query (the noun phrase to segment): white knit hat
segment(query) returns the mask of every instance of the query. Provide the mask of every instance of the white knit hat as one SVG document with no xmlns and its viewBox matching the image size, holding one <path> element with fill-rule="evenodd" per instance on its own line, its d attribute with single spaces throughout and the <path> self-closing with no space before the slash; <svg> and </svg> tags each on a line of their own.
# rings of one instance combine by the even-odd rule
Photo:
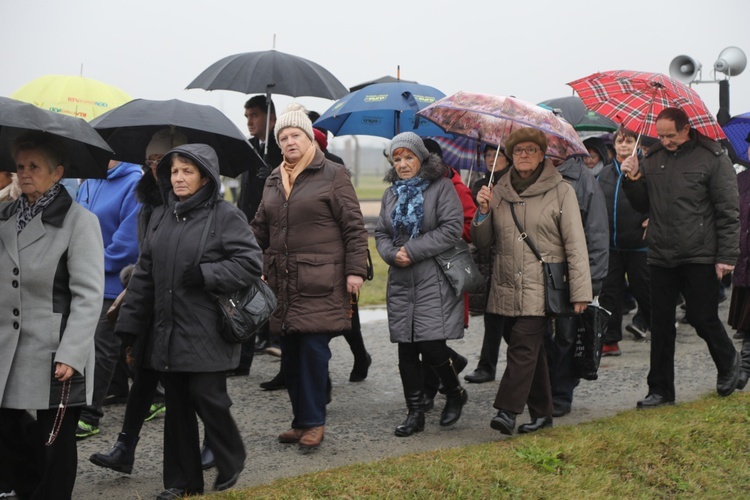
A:
<svg viewBox="0 0 750 500">
<path fill-rule="evenodd" d="M 182 132 L 178 131 L 173 127 L 169 127 L 160 130 L 155 133 L 146 148 L 146 153 L 145 158 L 148 159 L 151 155 L 158 154 L 164 155 L 173 148 L 188 143 L 188 139 Z"/>
<path fill-rule="evenodd" d="M 284 113 L 277 118 L 274 129 L 274 133 L 277 143 L 279 142 L 278 138 L 279 134 L 284 128 L 293 127 L 299 128 L 301 130 L 309 137 L 311 141 L 315 141 L 312 123 L 307 115 L 306 109 L 301 105 L 297 103 L 291 103 L 286 109 Z"/>
</svg>

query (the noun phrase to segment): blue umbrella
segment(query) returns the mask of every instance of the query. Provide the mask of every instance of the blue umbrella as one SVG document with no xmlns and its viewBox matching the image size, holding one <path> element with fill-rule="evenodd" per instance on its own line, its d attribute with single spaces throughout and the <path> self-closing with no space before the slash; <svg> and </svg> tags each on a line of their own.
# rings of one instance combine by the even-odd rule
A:
<svg viewBox="0 0 750 500">
<path fill-rule="evenodd" d="M 329 130 L 334 136 L 345 135 L 367 135 L 383 137 L 389 139 L 402 132 L 411 131 L 422 137 L 431 136 L 451 136 L 435 124 L 425 119 L 416 117 L 415 113 L 445 96 L 441 91 L 429 86 L 401 81 L 391 83 L 373 84 L 344 96 L 323 113 L 313 126 Z"/>
<path fill-rule="evenodd" d="M 748 143 L 746 140 L 750 133 L 750 112 L 733 117 L 722 128 L 733 147 L 739 159 L 746 161 L 750 161 L 748 157 Z"/>
</svg>

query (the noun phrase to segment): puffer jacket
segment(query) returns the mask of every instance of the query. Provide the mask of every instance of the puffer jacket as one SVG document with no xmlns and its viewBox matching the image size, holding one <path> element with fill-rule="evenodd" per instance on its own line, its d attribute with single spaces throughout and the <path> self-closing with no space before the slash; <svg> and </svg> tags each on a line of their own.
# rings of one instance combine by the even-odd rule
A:
<svg viewBox="0 0 750 500">
<path fill-rule="evenodd" d="M 720 144 L 691 129 L 689 139 L 675 152 L 668 151 L 659 143 L 655 144 L 640 163 L 641 178 L 636 181 L 625 180 L 623 187 L 634 208 L 643 213 L 649 213 L 649 223 L 646 239 L 648 247 L 648 264 L 669 268 L 684 264 L 735 264 L 739 253 L 739 206 L 736 174 L 726 152 Z"/>
<path fill-rule="evenodd" d="M 271 288 L 276 292 L 278 303 L 270 321 L 271 331 L 277 333 L 342 333 L 351 329 L 350 296 L 346 288 L 346 275 L 366 277 L 367 249 L 367 234 L 359 203 L 347 169 L 342 165 L 327 160 L 321 151 L 317 150 L 311 164 L 298 175 L 288 199 L 283 186 L 280 169 L 276 168 L 266 180 L 262 200 L 251 226 L 264 253 L 264 274 Z"/>
<path fill-rule="evenodd" d="M 599 295 L 608 271 L 609 247 L 608 248 L 609 231 L 607 221 L 607 214 L 604 195 L 595 177 L 580 157 L 574 157 L 566 160 L 557 169 L 564 179 L 569 182 L 575 191 L 578 202 L 589 254 L 589 264 L 594 295 Z"/>
<path fill-rule="evenodd" d="M 160 162 L 157 168 L 158 182 L 169 203 L 154 209 L 136 268 L 130 280 L 116 327 L 118 334 L 134 337 L 151 330 L 145 349 L 144 364 L 158 371 L 187 372 L 209 372 L 224 371 L 235 367 L 239 361 L 240 345 L 226 342 L 219 332 L 221 317 L 213 294 L 230 293 L 247 286 L 261 275 L 262 253 L 240 209 L 221 201 L 218 159 L 213 149 L 204 144 L 189 144 L 172 149 Z M 171 158 L 177 153 L 190 158 L 210 180 L 186 201 L 178 201 L 171 190 L 170 177 Z M 216 213 L 199 264 L 204 286 L 184 286 L 183 281 L 185 272 L 194 266 L 203 232 L 211 209 Z"/>
<path fill-rule="evenodd" d="M 445 166 L 437 155 L 431 154 L 420 167 L 417 175 L 432 182 L 423 193 L 424 218 L 419 236 L 411 239 L 404 233 L 395 234 L 391 215 L 398 199 L 390 187 L 384 192 L 381 203 L 381 209 L 375 232 L 378 253 L 389 266 L 387 290 L 387 310 L 391 343 L 404 343 L 463 338 L 463 296 L 457 296 L 433 257 L 450 248 L 461 239 L 464 213 L 459 197 L 451 181 L 444 177 Z M 403 245 L 413 265 L 403 268 L 395 266 L 395 255 Z M 399 180 L 395 169 L 391 168 L 386 175 L 385 181 L 391 183 Z"/>
<path fill-rule="evenodd" d="M 480 249 L 495 244 L 494 260 L 487 312 L 512 317 L 545 315 L 544 298 L 545 288 L 542 267 L 526 242 L 518 238 L 520 234 L 514 222 L 509 205 L 514 202 L 514 208 L 520 223 L 545 260 L 549 262 L 568 262 L 571 302 L 591 302 L 592 292 L 588 253 L 578 204 L 574 190 L 562 177 L 549 159 L 546 159 L 540 177 L 519 196 L 511 185 L 511 175 L 505 175 L 494 188 L 489 212 L 486 218 L 479 220 L 479 210 L 472 227 L 472 239 Z"/>
<path fill-rule="evenodd" d="M 628 251 L 639 250 L 646 251 L 646 243 L 644 239 L 644 231 L 643 222 L 647 219 L 648 215 L 637 211 L 633 208 L 623 189 L 625 178 L 620 169 L 620 164 L 616 159 L 603 168 L 599 175 L 598 179 L 606 200 L 610 237 L 609 245 L 611 249 Z"/>
</svg>

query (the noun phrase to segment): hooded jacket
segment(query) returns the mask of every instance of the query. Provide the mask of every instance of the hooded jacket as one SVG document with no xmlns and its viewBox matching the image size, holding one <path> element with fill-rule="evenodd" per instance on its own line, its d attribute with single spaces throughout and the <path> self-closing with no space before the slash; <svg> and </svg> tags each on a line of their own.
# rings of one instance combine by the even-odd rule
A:
<svg viewBox="0 0 750 500">
<path fill-rule="evenodd" d="M 117 333 L 136 336 L 151 329 L 144 356 L 145 365 L 159 371 L 192 372 L 215 372 L 234 368 L 239 361 L 240 345 L 227 343 L 219 333 L 221 321 L 217 303 L 213 295 L 233 292 L 247 286 L 261 275 L 261 251 L 241 211 L 220 199 L 219 191 L 220 180 L 218 160 L 213 149 L 205 144 L 189 144 L 172 149 L 160 162 L 157 168 L 158 183 L 168 203 L 154 209 L 136 268 L 131 278 L 116 328 Z M 190 158 L 210 181 L 185 201 L 179 201 L 172 191 L 170 180 L 171 159 L 177 153 Z M 194 266 L 203 232 L 211 209 L 215 211 L 214 220 L 199 261 L 200 271 L 204 281 L 203 286 L 184 286 L 183 281 L 185 272 Z"/>
<path fill-rule="evenodd" d="M 380 213 L 375 232 L 377 250 L 385 262 L 389 265 L 387 291 L 387 311 L 391 343 L 402 343 L 463 338 L 463 296 L 457 297 L 433 257 L 450 248 L 461 238 L 464 214 L 459 197 L 451 181 L 444 177 L 446 167 L 436 154 L 430 154 L 418 171 L 417 176 L 432 181 L 423 193 L 424 219 L 419 235 L 411 239 L 405 234 L 395 234 L 391 215 L 398 199 L 390 187 L 383 194 Z M 410 266 L 402 268 L 395 265 L 395 255 L 403 245 L 412 262 Z M 391 183 L 399 179 L 395 169 L 391 168 L 386 175 L 385 181 Z"/>
<path fill-rule="evenodd" d="M 138 257 L 137 222 L 140 206 L 135 197 L 135 187 L 143 175 L 140 165 L 122 162 L 108 171 L 106 179 L 88 179 L 81 184 L 77 196 L 77 202 L 95 214 L 99 220 L 104 244 L 105 280 L 104 298 L 114 300 L 124 289 L 118 274 L 124 267 L 135 262 Z"/>
<path fill-rule="evenodd" d="M 667 151 L 661 143 L 654 144 L 640 163 L 641 178 L 635 181 L 625 180 L 623 187 L 634 208 L 643 213 L 649 213 L 649 223 L 646 239 L 648 246 L 648 264 L 669 268 L 685 264 L 735 264 L 739 253 L 739 199 L 736 175 L 731 162 L 721 144 L 706 137 L 691 128 L 689 139 L 674 152 Z"/>
<path fill-rule="evenodd" d="M 520 195 L 511 186 L 511 175 L 504 175 L 495 187 L 490 205 L 490 211 L 484 219 L 475 218 L 472 228 L 472 235 L 475 246 L 485 250 L 495 243 L 494 263 L 486 312 L 506 316 L 545 316 L 544 294 L 545 288 L 542 266 L 526 242 L 519 238 L 520 234 L 513 219 L 510 208 L 512 202 L 520 224 L 534 243 L 544 259 L 549 262 L 568 261 L 570 294 L 571 302 L 590 302 L 592 298 L 591 278 L 586 242 L 576 195 L 570 184 L 565 181 L 550 160 L 546 158 L 540 177 Z"/>
<path fill-rule="evenodd" d="M 609 232 L 605 199 L 600 186 L 591 171 L 579 157 L 571 157 L 556 168 L 563 177 L 574 189 L 578 202 L 586 240 L 594 296 L 599 294 L 608 273 L 608 265 L 609 249 L 608 244 Z"/>
<path fill-rule="evenodd" d="M 261 202 L 251 226 L 264 253 L 264 275 L 277 296 L 278 303 L 270 321 L 271 331 L 279 334 L 312 333 L 342 333 L 351 329 L 351 298 L 346 287 L 346 275 L 365 276 L 367 263 L 367 233 L 358 200 L 347 169 L 342 165 L 326 160 L 323 152 L 317 149 L 308 168 L 300 172 L 287 199 L 278 166 L 267 179 Z"/>
<path fill-rule="evenodd" d="M 736 265 L 732 275 L 732 285 L 740 287 L 750 287 L 750 171 L 746 170 L 737 175 L 737 179 L 739 192 L 741 231 L 739 245 L 739 254 Z"/>
</svg>

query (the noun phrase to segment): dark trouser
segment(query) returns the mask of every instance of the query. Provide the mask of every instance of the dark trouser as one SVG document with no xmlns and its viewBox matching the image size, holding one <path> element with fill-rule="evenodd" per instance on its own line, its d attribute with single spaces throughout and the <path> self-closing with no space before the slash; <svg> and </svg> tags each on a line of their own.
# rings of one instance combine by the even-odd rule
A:
<svg viewBox="0 0 750 500">
<path fill-rule="evenodd" d="M 504 337 L 508 346 L 506 367 L 493 405 L 496 409 L 509 411 L 516 414 L 522 413 L 525 405 L 528 405 L 530 416 L 536 418 L 551 416 L 553 410 L 549 376 L 543 339 L 548 326 L 548 317 L 505 317 Z"/>
<path fill-rule="evenodd" d="M 36 422 L 26 410 L 0 409 L 0 480 L 14 488 L 19 497 L 43 500 L 52 499 L 70 499 L 75 484 L 77 467 L 77 447 L 75 433 L 81 409 L 67 407 L 59 432 L 52 446 L 45 446 L 54 424 L 57 408 L 48 410 L 38 410 Z"/>
<path fill-rule="evenodd" d="M 254 358 L 255 346 L 255 342 L 245 342 L 247 343 L 242 344 L 239 365 L 236 367 L 239 369 L 250 369 Z"/>
<path fill-rule="evenodd" d="M 120 355 L 121 339 L 114 332 L 114 328 L 106 317 L 107 311 L 114 301 L 110 299 L 104 299 L 100 316 L 95 333 L 95 359 L 94 386 L 92 404 L 83 408 L 81 412 L 81 420 L 91 425 L 98 426 L 100 420 L 103 416 L 102 404 L 107 394 L 118 359 Z"/>
<path fill-rule="evenodd" d="M 718 315 L 719 282 L 716 276 L 714 264 L 685 264 L 672 268 L 650 266 L 652 308 L 651 325 L 651 346 L 650 369 L 648 376 L 649 393 L 660 394 L 668 400 L 675 400 L 674 373 L 675 339 L 676 337 L 675 316 L 678 294 L 682 293 L 685 300 L 687 318 L 698 334 L 706 343 L 719 374 L 726 374 L 734 362 L 737 353 Z"/>
<path fill-rule="evenodd" d="M 481 369 L 495 376 L 503 332 L 504 322 L 504 317 L 499 315 L 484 312 L 484 335 L 477 369 Z"/>
<path fill-rule="evenodd" d="M 545 335 L 545 346 L 553 403 L 568 407 L 572 405 L 574 389 L 579 385 L 580 379 L 575 376 L 574 366 L 575 343 L 578 324 L 578 316 L 562 318 L 555 318 L 549 322 Z"/>
<path fill-rule="evenodd" d="M 211 443 L 220 477 L 230 477 L 244 466 L 246 456 L 241 436 L 230 411 L 232 403 L 226 391 L 226 372 L 165 372 L 162 376 L 168 410 L 165 415 L 163 480 L 165 488 L 175 488 L 204 492 L 203 472 L 201 464 L 199 434 L 196 413 L 200 414 L 205 430 L 207 440 Z"/>
<path fill-rule="evenodd" d="M 310 428 L 325 425 L 326 417 L 326 389 L 328 381 L 328 367 L 331 356 L 329 345 L 331 337 L 330 333 L 306 333 L 302 334 L 287 334 L 280 337 L 282 350 L 281 365 L 293 412 L 292 428 L 299 429 Z"/>
<path fill-rule="evenodd" d="M 622 329 L 623 307 L 626 284 L 625 279 L 626 275 L 630 290 L 638 305 L 638 312 L 650 325 L 651 310 L 649 268 L 647 262 L 647 251 L 622 251 L 610 249 L 608 274 L 604 282 L 600 299 L 600 305 L 612 313 L 608 325 L 607 331 L 603 339 L 603 343 L 614 343 L 622 340 Z"/>
<path fill-rule="evenodd" d="M 122 429 L 123 433 L 133 436 L 139 436 L 144 421 L 152 404 L 161 375 L 160 372 L 148 368 L 140 367 L 135 370 L 134 380 L 130 390 L 127 402 Z"/>
<path fill-rule="evenodd" d="M 366 359 L 367 353 L 362 335 L 361 329 L 359 328 L 353 329 L 344 333 L 343 336 L 348 344 L 355 359 Z"/>
<path fill-rule="evenodd" d="M 127 397 L 129 393 L 129 380 L 134 377 L 133 371 L 128 366 L 126 362 L 126 346 L 121 344 L 120 354 L 116 363 L 111 381 L 107 392 L 107 396 Z"/>
</svg>

